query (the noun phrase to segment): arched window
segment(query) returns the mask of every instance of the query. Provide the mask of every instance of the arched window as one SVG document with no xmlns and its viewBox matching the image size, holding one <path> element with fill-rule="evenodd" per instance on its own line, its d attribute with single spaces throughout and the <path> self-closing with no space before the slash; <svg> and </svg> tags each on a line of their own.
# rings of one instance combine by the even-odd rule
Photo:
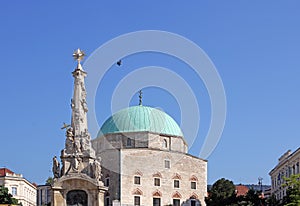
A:
<svg viewBox="0 0 300 206">
<path fill-rule="evenodd" d="M 105 206 L 110 206 L 110 198 L 111 197 L 107 196 L 105 198 Z"/>
<path fill-rule="evenodd" d="M 168 143 L 166 139 L 164 139 L 163 142 L 163 148 L 168 148 Z"/>
<path fill-rule="evenodd" d="M 87 193 L 85 191 L 81 190 L 72 190 L 67 193 L 67 206 L 76 205 L 88 206 L 88 200 Z"/>
<path fill-rule="evenodd" d="M 107 175 L 105 179 L 104 185 L 108 187 L 110 184 L 110 177 Z"/>
</svg>

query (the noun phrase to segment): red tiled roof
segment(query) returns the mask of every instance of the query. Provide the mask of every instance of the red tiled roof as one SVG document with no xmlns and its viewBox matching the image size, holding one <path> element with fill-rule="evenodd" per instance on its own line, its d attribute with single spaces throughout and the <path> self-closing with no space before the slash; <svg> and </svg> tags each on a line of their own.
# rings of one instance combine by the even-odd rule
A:
<svg viewBox="0 0 300 206">
<path fill-rule="evenodd" d="M 236 185 L 236 196 L 245 196 L 247 193 L 249 189 L 249 188 L 244 185 Z"/>
<path fill-rule="evenodd" d="M 10 170 L 6 168 L 0 168 L 0 177 L 6 176 L 6 174 L 10 174 L 12 175 L 15 173 Z"/>
</svg>

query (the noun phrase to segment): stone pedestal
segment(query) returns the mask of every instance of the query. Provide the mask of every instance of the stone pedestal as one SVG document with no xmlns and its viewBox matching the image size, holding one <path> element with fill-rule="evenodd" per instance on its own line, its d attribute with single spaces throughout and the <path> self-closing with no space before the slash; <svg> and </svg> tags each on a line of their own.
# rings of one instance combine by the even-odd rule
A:
<svg viewBox="0 0 300 206">
<path fill-rule="evenodd" d="M 104 206 L 104 195 L 108 188 L 103 186 L 102 182 L 97 181 L 84 174 L 80 174 L 74 175 L 74 174 L 69 176 L 67 175 L 55 180 L 52 186 L 52 206 L 69 206 L 73 205 L 92 206 Z"/>
</svg>

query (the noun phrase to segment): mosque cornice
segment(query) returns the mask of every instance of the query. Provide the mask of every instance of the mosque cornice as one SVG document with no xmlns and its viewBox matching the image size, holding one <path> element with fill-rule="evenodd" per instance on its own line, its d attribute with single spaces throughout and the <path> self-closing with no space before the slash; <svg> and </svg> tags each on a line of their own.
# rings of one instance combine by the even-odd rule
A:
<svg viewBox="0 0 300 206">
<path fill-rule="evenodd" d="M 188 145 L 186 141 L 183 136 L 173 135 L 166 134 L 162 133 L 158 133 L 149 131 L 140 131 L 136 132 L 118 132 L 105 134 L 97 137 L 98 138 L 96 138 L 92 140 L 96 140 L 96 139 L 105 137 L 113 135 L 121 135 L 125 137 L 129 137 L 133 136 L 137 134 L 151 134 L 158 135 L 163 137 L 174 138 L 178 138 L 182 139 L 184 143 L 187 146 Z"/>
</svg>

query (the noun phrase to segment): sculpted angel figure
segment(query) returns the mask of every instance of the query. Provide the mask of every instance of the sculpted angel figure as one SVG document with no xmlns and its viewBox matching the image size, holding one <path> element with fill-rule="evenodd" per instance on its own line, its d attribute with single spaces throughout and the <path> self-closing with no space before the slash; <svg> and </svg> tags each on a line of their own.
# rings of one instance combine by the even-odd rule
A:
<svg viewBox="0 0 300 206">
<path fill-rule="evenodd" d="M 60 164 L 57 159 L 55 155 L 53 158 L 53 165 L 52 170 L 54 178 L 59 178 L 60 174 Z"/>
</svg>

